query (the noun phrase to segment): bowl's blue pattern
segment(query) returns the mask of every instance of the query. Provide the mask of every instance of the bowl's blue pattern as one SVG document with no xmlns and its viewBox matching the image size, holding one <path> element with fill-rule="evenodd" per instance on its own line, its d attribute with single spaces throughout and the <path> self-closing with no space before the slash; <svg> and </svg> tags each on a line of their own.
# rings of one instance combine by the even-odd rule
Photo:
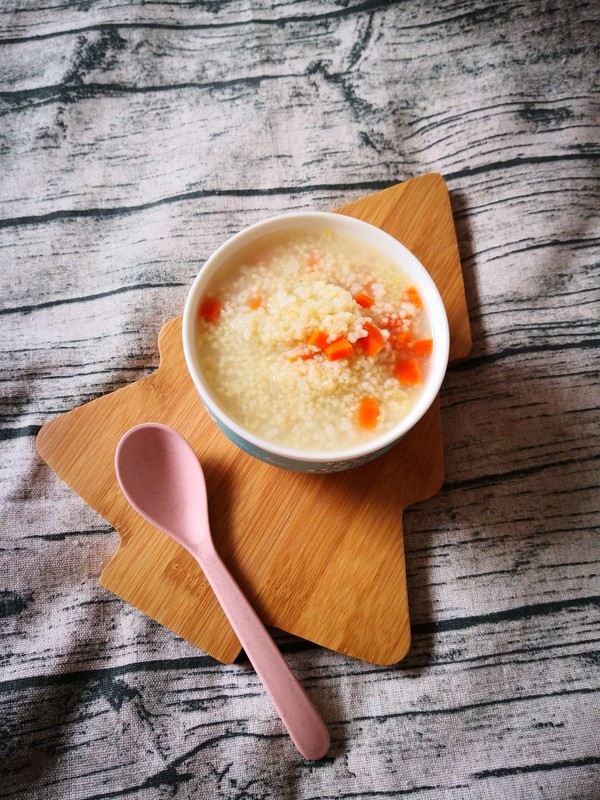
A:
<svg viewBox="0 0 600 800">
<path fill-rule="evenodd" d="M 269 464 L 286 470 L 307 473 L 329 473 L 342 471 L 359 466 L 385 453 L 400 440 L 395 440 L 374 452 L 351 459 L 324 461 L 306 461 L 274 454 L 267 451 L 249 442 L 230 429 L 209 411 L 211 417 L 223 433 L 238 447 L 250 455 Z"/>
</svg>

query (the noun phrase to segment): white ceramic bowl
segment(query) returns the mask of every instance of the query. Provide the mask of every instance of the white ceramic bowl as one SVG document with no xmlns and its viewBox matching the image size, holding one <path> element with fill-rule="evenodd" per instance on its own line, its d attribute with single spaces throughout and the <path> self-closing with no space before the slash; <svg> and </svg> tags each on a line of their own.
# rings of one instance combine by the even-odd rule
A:
<svg viewBox="0 0 600 800">
<path fill-rule="evenodd" d="M 212 418 L 229 439 L 246 452 L 262 460 L 285 469 L 306 472 L 334 472 L 357 466 L 382 454 L 396 443 L 422 418 L 433 402 L 440 388 L 448 363 L 449 341 L 448 321 L 442 300 L 432 279 L 416 257 L 393 237 L 368 223 L 343 215 L 321 212 L 302 212 L 282 215 L 264 220 L 243 230 L 228 240 L 213 253 L 201 269 L 188 294 L 183 315 L 183 348 L 188 369 L 200 397 Z M 332 452 L 306 451 L 284 447 L 249 432 L 223 410 L 209 384 L 204 380 L 195 343 L 195 330 L 199 304 L 212 279 L 235 252 L 263 236 L 298 228 L 303 229 L 328 229 L 359 240 L 378 250 L 397 263 L 418 290 L 429 314 L 434 344 L 430 368 L 420 396 L 412 410 L 393 428 L 361 445 Z"/>
</svg>

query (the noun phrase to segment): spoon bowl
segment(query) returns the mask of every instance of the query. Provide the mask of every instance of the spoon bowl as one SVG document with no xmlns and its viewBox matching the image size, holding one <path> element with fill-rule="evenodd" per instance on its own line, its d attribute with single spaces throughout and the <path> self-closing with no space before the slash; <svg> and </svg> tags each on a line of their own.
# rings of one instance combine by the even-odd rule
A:
<svg viewBox="0 0 600 800">
<path fill-rule="evenodd" d="M 129 503 L 153 525 L 169 535 L 185 548 L 190 549 L 199 544 L 202 538 L 210 539 L 206 487 L 203 471 L 194 451 L 186 440 L 169 427 L 156 423 L 146 423 L 132 429 L 122 437 L 116 449 L 115 465 L 118 481 Z"/>
</svg>

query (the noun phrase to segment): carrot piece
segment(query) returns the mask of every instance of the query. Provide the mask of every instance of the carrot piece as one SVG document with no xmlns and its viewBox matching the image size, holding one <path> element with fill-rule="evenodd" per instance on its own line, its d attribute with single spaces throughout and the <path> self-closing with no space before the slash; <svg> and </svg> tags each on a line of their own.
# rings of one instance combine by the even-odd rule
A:
<svg viewBox="0 0 600 800">
<path fill-rule="evenodd" d="M 362 307 L 367 308 L 371 307 L 375 302 L 373 298 L 364 292 L 361 291 L 352 296 L 356 303 Z"/>
<path fill-rule="evenodd" d="M 249 305 L 251 309 L 255 310 L 261 307 L 264 307 L 264 302 L 262 298 L 258 297 L 254 297 L 249 301 Z"/>
<path fill-rule="evenodd" d="M 365 354 L 373 357 L 377 355 L 383 347 L 385 343 L 385 340 L 380 330 L 375 326 L 368 322 L 364 322 L 363 327 L 367 332 L 367 336 L 357 340 L 360 344 Z"/>
<path fill-rule="evenodd" d="M 377 399 L 370 397 L 363 397 L 360 401 L 358 411 L 358 424 L 365 429 L 372 429 L 376 426 L 379 414 L 379 403 Z"/>
<path fill-rule="evenodd" d="M 335 361 L 344 358 L 350 357 L 354 352 L 352 345 L 344 337 L 340 337 L 327 345 L 324 350 L 325 354 L 330 361 Z"/>
<path fill-rule="evenodd" d="M 406 293 L 408 301 L 412 303 L 416 308 L 422 308 L 423 306 L 422 300 L 419 293 L 415 287 L 410 287 Z"/>
<path fill-rule="evenodd" d="M 396 362 L 395 375 L 400 384 L 407 385 L 418 385 L 421 381 L 421 372 L 419 364 L 416 359 L 401 361 Z"/>
<path fill-rule="evenodd" d="M 432 339 L 424 339 L 413 342 L 412 348 L 415 355 L 428 355 L 432 353 L 433 345 Z"/>
<path fill-rule="evenodd" d="M 204 296 L 199 307 L 199 315 L 207 322 L 215 322 L 220 315 L 222 307 L 221 303 L 218 299 L 208 296 Z"/>
<path fill-rule="evenodd" d="M 308 339 L 307 344 L 318 348 L 322 350 L 326 348 L 328 341 L 328 334 L 325 332 L 320 330 L 316 330 L 311 333 Z"/>
<path fill-rule="evenodd" d="M 404 351 L 408 350 L 412 341 L 412 334 L 408 331 L 401 331 L 396 335 L 395 340 L 395 345 L 397 349 Z"/>
<path fill-rule="evenodd" d="M 307 265 L 310 269 L 311 268 L 315 266 L 318 260 L 318 258 L 313 254 L 314 255 L 310 255 L 307 259 Z"/>
<path fill-rule="evenodd" d="M 310 359 L 314 357 L 315 353 L 311 351 L 297 351 L 292 355 L 288 356 L 289 361 L 294 362 L 298 360 L 306 360 Z"/>
</svg>

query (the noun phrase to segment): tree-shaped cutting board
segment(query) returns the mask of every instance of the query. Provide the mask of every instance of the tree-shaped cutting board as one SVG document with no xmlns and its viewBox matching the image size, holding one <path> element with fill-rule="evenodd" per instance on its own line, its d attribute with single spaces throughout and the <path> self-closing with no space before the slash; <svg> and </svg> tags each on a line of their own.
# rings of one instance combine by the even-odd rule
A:
<svg viewBox="0 0 600 800">
<path fill-rule="evenodd" d="M 385 455 L 354 470 L 328 475 L 290 473 L 251 458 L 228 441 L 210 419 L 196 393 L 186 369 L 181 346 L 181 318 L 175 318 L 162 327 L 159 338 L 160 366 L 154 374 L 55 418 L 42 427 L 37 439 L 38 452 L 57 474 L 118 531 L 121 543 L 99 578 L 104 587 L 222 662 L 233 662 L 241 648 L 196 562 L 178 545 L 148 524 L 128 505 L 117 484 L 113 463 L 116 444 L 126 429 L 144 421 L 158 421 L 176 428 L 189 441 L 202 463 L 206 475 L 212 531 L 220 553 L 264 622 L 336 651 L 377 664 L 397 663 L 411 646 L 401 514 L 406 506 L 434 495 L 442 484 L 444 472 L 440 413 L 437 401 L 418 425 Z M 397 238 L 415 254 L 432 275 L 444 300 L 450 323 L 450 356 L 453 361 L 468 356 L 471 342 L 461 269 L 448 192 L 441 176 L 428 173 L 346 205 L 337 211 L 371 222 Z"/>
</svg>

